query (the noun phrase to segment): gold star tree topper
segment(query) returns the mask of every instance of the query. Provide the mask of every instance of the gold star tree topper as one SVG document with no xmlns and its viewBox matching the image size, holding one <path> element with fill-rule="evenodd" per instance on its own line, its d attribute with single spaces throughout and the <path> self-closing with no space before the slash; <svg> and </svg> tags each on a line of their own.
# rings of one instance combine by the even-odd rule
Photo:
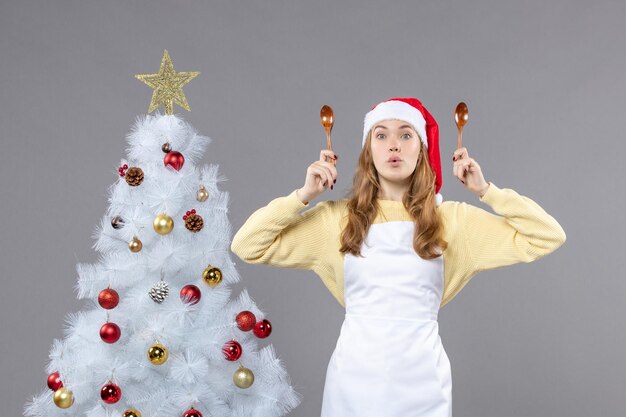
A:
<svg viewBox="0 0 626 417">
<path fill-rule="evenodd" d="M 152 112 L 162 104 L 165 106 L 165 113 L 169 115 L 173 114 L 173 108 L 174 102 L 188 111 L 191 111 L 182 88 L 200 73 L 198 72 L 177 72 L 175 71 L 167 50 L 165 49 L 159 72 L 156 74 L 138 74 L 134 76 L 149 86 L 154 89 L 148 113 Z"/>
</svg>

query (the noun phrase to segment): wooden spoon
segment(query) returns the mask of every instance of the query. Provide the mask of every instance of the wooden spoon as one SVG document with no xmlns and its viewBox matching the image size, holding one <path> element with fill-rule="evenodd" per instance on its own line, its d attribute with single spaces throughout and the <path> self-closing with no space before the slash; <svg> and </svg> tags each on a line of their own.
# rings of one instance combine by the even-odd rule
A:
<svg viewBox="0 0 626 417">
<path fill-rule="evenodd" d="M 456 107 L 455 112 L 455 120 L 457 127 L 458 131 L 458 135 L 457 148 L 458 149 L 462 147 L 462 130 L 464 126 L 468 120 L 468 107 L 464 102 L 460 102 Z"/>
<path fill-rule="evenodd" d="M 328 150 L 332 150 L 332 145 L 330 136 L 331 132 L 334 122 L 334 112 L 330 106 L 324 105 L 320 111 L 320 117 L 321 123 L 325 130 L 326 131 L 327 139 Z M 335 160 L 333 158 L 333 164 L 335 164 Z"/>
</svg>

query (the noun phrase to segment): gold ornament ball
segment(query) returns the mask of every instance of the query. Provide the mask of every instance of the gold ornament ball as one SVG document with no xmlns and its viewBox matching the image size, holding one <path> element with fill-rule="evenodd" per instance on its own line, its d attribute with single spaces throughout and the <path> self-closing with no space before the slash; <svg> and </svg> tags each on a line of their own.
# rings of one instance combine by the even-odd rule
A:
<svg viewBox="0 0 626 417">
<path fill-rule="evenodd" d="M 138 410 L 134 409 L 128 409 L 130 410 L 126 410 L 122 415 L 122 417 L 142 417 L 141 413 Z"/>
<path fill-rule="evenodd" d="M 136 253 L 142 250 L 142 242 L 135 236 L 129 243 L 129 249 L 132 251 L 130 252 Z"/>
<path fill-rule="evenodd" d="M 197 193 L 197 200 L 200 202 L 204 202 L 208 199 L 209 195 L 209 194 L 205 187 L 201 185 L 200 188 Z"/>
<path fill-rule="evenodd" d="M 203 278 L 206 283 L 211 287 L 215 287 L 221 283 L 222 279 L 222 273 L 220 269 L 216 267 L 210 265 L 203 271 Z"/>
<path fill-rule="evenodd" d="M 243 389 L 248 388 L 253 384 L 254 380 L 254 376 L 253 372 L 249 369 L 242 366 L 240 366 L 235 372 L 233 376 L 233 380 L 236 386 Z"/>
<path fill-rule="evenodd" d="M 172 231 L 174 226 L 174 222 L 172 218 L 166 214 L 162 213 L 155 217 L 153 223 L 153 227 L 156 232 L 162 235 L 168 234 Z"/>
<path fill-rule="evenodd" d="M 167 361 L 168 357 L 168 350 L 164 346 L 159 343 L 157 343 L 149 348 L 148 353 L 148 358 L 152 364 L 157 365 L 161 365 Z"/>
<path fill-rule="evenodd" d="M 63 409 L 67 409 L 74 403 L 74 399 L 72 391 L 64 387 L 58 389 L 54 392 L 53 399 L 56 406 Z"/>
</svg>

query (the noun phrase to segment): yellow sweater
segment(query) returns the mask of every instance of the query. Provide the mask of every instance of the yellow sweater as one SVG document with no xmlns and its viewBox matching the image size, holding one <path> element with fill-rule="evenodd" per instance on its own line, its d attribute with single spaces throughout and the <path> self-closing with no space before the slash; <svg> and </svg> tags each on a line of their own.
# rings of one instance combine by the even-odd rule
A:
<svg viewBox="0 0 626 417">
<path fill-rule="evenodd" d="M 463 202 L 445 201 L 437 209 L 444 222 L 444 237 L 449 247 L 443 252 L 444 268 L 444 290 L 441 307 L 450 301 L 470 280 L 478 272 L 523 262 L 530 262 L 551 253 L 566 241 L 566 234 L 557 221 L 532 200 L 510 189 L 500 189 L 491 182 L 489 188 L 480 200 L 490 206 L 497 215 Z M 345 225 L 347 209 L 347 199 L 324 201 L 301 213 L 301 209 L 310 206 L 299 201 L 295 190 L 287 196 L 277 198 L 253 213 L 233 238 L 231 250 L 244 261 L 250 263 L 261 263 L 279 267 L 305 269 L 314 271 L 341 305 L 345 307 L 343 262 L 344 256 L 340 251 L 340 235 Z M 381 210 L 373 223 L 389 221 L 412 221 L 402 202 L 387 200 L 378 200 Z"/>
</svg>

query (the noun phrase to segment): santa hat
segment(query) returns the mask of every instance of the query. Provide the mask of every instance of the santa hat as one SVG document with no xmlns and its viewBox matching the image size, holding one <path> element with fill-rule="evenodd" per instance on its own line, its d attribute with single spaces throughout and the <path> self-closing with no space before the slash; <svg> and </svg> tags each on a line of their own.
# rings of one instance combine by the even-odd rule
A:
<svg viewBox="0 0 626 417">
<path fill-rule="evenodd" d="M 422 142 L 428 149 L 428 156 L 430 164 L 436 177 L 436 205 L 439 206 L 442 201 L 442 197 L 439 192 L 442 185 L 442 179 L 440 157 L 438 124 L 434 118 L 417 98 L 392 98 L 378 104 L 370 111 L 365 115 L 362 146 L 364 145 L 371 129 L 379 122 L 386 120 L 401 120 L 410 123 L 419 135 Z"/>
</svg>

